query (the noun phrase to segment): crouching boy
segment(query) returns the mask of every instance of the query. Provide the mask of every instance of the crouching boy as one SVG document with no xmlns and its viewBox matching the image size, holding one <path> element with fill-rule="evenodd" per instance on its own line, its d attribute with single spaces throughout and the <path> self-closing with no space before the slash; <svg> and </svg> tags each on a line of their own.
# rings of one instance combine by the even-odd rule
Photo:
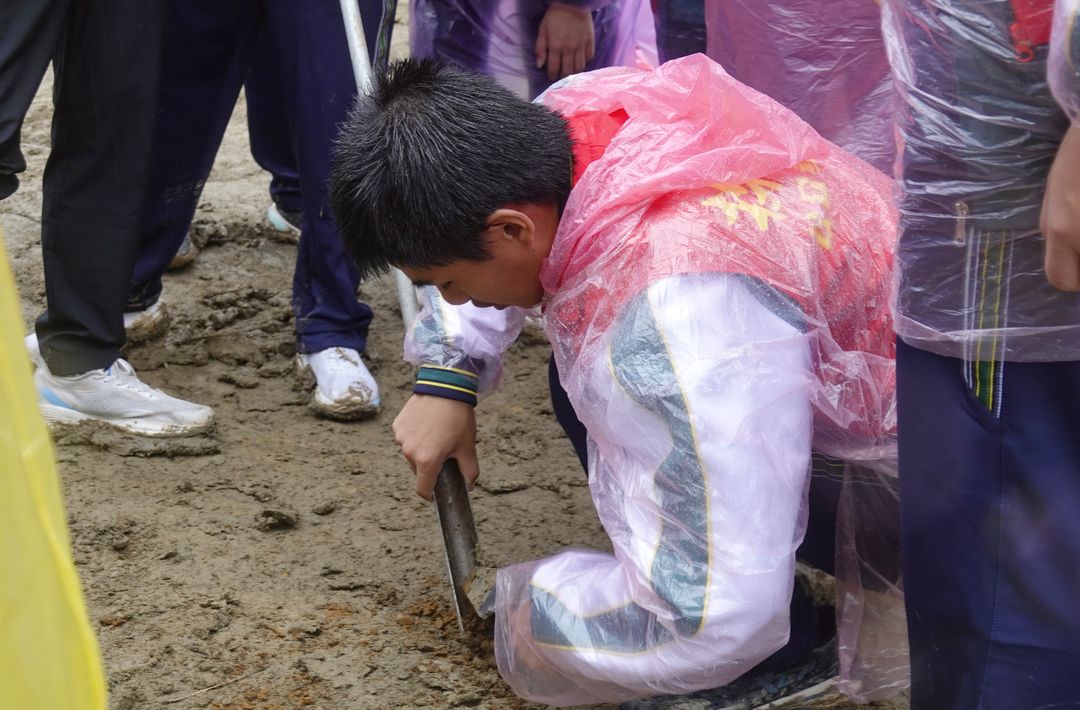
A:
<svg viewBox="0 0 1080 710">
<path fill-rule="evenodd" d="M 616 554 L 576 551 L 499 570 L 495 649 L 501 674 L 523 698 L 559 705 L 616 701 L 723 686 L 796 641 L 790 625 L 796 550 L 806 531 L 812 450 L 865 464 L 894 457 L 893 342 L 886 292 L 896 221 L 885 176 L 829 143 L 782 106 L 729 78 L 720 67 L 698 54 L 647 72 L 616 68 L 579 76 L 528 104 L 488 79 L 420 61 L 394 64 L 357 108 L 342 134 L 332 185 L 334 208 L 350 254 L 366 276 L 396 265 L 425 290 L 425 308 L 407 336 L 406 355 L 422 367 L 415 393 L 394 424 L 398 439 L 415 472 L 417 493 L 429 499 L 437 469 L 447 457 L 456 457 L 470 483 L 477 477 L 473 405 L 499 383 L 502 354 L 521 328 L 527 309 L 539 309 L 572 408 L 587 430 L 590 491 Z"/>
</svg>

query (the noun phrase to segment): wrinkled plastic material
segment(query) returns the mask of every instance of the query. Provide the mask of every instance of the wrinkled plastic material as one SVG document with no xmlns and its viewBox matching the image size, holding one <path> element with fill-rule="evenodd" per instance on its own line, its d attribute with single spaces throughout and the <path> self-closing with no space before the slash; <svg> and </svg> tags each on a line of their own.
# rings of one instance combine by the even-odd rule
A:
<svg viewBox="0 0 1080 710">
<path fill-rule="evenodd" d="M 0 232 L 0 518 L 4 520 L 0 554 L 0 706 L 13 709 L 106 710 L 106 684 L 96 639 L 90 625 L 69 545 L 59 482 L 54 465 L 51 439 L 40 414 L 31 380 L 30 363 L 20 335 L 23 331 L 22 319 Z"/>
<path fill-rule="evenodd" d="M 895 469 L 890 469 L 886 460 L 871 466 L 846 463 L 837 520 L 836 601 L 841 668 L 837 686 L 844 694 L 861 703 L 889 698 L 910 685 L 907 626 L 901 580 L 898 483 Z"/>
<path fill-rule="evenodd" d="M 410 53 L 415 58 L 434 57 L 461 68 L 489 75 L 525 99 L 532 99 L 552 83 L 546 79 L 546 68 L 537 68 L 534 48 L 541 20 L 550 4 L 549 0 L 410 0 Z M 585 68 L 592 69 L 613 66 L 638 66 L 638 35 L 643 43 L 642 56 L 655 56 L 652 27 L 640 23 L 643 0 L 586 0 L 585 2 L 567 1 L 566 4 L 589 7 L 592 11 L 595 34 L 595 55 Z"/>
<path fill-rule="evenodd" d="M 1050 286 L 1043 271 L 1044 243 L 1038 225 L 1046 177 L 1069 121 L 1047 87 L 1047 46 L 1019 47 L 1009 29 L 1016 21 L 1009 2 L 974 0 L 884 0 L 883 24 L 900 103 L 897 131 L 902 144 L 898 167 L 902 233 L 897 250 L 896 330 L 907 343 L 938 354 L 970 360 L 1059 361 L 1080 359 L 1080 294 L 1063 292 Z M 1063 90 L 1065 97 L 1077 92 L 1074 76 Z M 1042 16 L 1053 11 L 1052 1 L 1042 4 Z"/>
<path fill-rule="evenodd" d="M 545 93 L 543 102 L 572 119 L 594 111 L 629 116 L 601 156 L 585 169 L 565 207 L 550 256 L 542 269 L 544 329 L 553 345 L 562 382 L 589 435 L 590 489 L 601 520 L 612 540 L 614 555 L 576 551 L 499 570 L 496 616 L 496 657 L 502 676 L 524 698 L 562 706 L 685 692 L 727 684 L 787 642 L 796 550 L 805 532 L 811 450 L 859 463 L 887 481 L 895 474 L 894 340 L 886 295 L 896 223 L 888 177 L 825 140 L 785 107 L 731 79 L 708 58 L 696 54 L 648 72 L 612 68 L 573 77 Z M 520 326 L 512 310 L 461 308 L 448 334 L 448 306 L 427 288 L 424 324 L 410 331 L 408 353 L 415 362 L 458 363 L 494 383 L 502 328 Z M 886 636 L 857 626 L 872 621 L 858 568 L 848 588 L 846 666 L 862 693 L 895 691 L 907 659 L 862 649 Z M 852 496 L 848 541 L 856 566 L 881 552 L 860 550 L 854 535 L 880 520 L 873 510 L 889 497 Z M 896 562 L 870 590 L 895 602 Z M 881 612 L 895 628 L 896 603 Z M 874 685 L 888 670 L 893 687 Z"/>
<path fill-rule="evenodd" d="M 890 175 L 896 154 L 892 82 L 881 29 L 881 12 L 873 0 L 788 0 L 784 2 L 762 2 L 758 0 L 705 0 L 705 16 L 708 32 L 708 55 L 723 66 L 734 78 L 782 103 L 811 125 L 821 135 Z"/>
<path fill-rule="evenodd" d="M 1049 83 L 1056 99 L 1069 116 L 1074 126 L 1080 126 L 1080 0 L 1058 0 L 1055 6 L 1050 47 L 1049 68 Z"/>
<path fill-rule="evenodd" d="M 515 308 L 500 310 L 489 308 L 478 308 L 470 303 L 459 306 L 452 306 L 441 299 L 435 286 L 425 286 L 421 292 L 421 310 L 405 338 L 404 347 L 405 359 L 416 364 L 425 364 L 468 371 L 479 375 L 478 397 L 481 401 L 500 385 L 502 377 L 502 355 L 518 336 L 525 322 L 526 312 Z"/>
</svg>

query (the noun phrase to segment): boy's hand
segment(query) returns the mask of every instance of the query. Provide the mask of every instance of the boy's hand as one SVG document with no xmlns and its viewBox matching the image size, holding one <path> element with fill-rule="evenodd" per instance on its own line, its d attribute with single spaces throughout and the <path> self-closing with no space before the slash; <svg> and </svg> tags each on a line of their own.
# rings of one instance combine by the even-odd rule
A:
<svg viewBox="0 0 1080 710">
<path fill-rule="evenodd" d="M 547 77 L 550 82 L 584 70 L 586 65 L 595 56 L 595 35 L 591 12 L 588 8 L 579 7 L 553 2 L 545 13 L 539 28 L 538 38 L 534 48 L 537 59 L 537 69 L 547 65 Z"/>
<path fill-rule="evenodd" d="M 1052 286 L 1065 291 L 1080 291 L 1080 127 L 1073 126 L 1067 132 L 1050 171 L 1040 219 L 1040 229 L 1046 241 L 1045 273 Z"/>
<path fill-rule="evenodd" d="M 394 421 L 393 426 L 396 441 L 400 446 L 415 475 L 415 492 L 426 500 L 431 501 L 433 488 L 441 466 L 449 458 L 455 458 L 470 490 L 474 487 L 479 471 L 475 442 L 477 429 L 474 408 L 471 404 L 433 395 L 413 394 Z"/>
</svg>

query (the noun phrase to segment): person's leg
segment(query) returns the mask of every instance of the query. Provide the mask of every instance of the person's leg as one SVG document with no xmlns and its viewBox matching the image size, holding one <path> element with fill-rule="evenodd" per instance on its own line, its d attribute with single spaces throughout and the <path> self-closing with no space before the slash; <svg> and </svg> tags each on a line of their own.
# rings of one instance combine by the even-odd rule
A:
<svg viewBox="0 0 1080 710">
<path fill-rule="evenodd" d="M 303 208 L 301 187 L 288 118 L 284 103 L 283 76 L 278 64 L 280 59 L 269 33 L 264 33 L 255 50 L 244 86 L 248 115 L 248 127 L 252 156 L 261 167 L 271 174 L 270 193 L 273 202 L 281 210 L 292 213 L 301 213 Z"/>
<path fill-rule="evenodd" d="M 584 425 L 580 422 L 565 390 L 562 386 L 553 353 L 549 360 L 548 376 L 551 401 L 553 410 L 557 420 L 569 439 L 587 476 L 588 476 L 587 431 Z"/>
<path fill-rule="evenodd" d="M 658 58 L 661 63 L 680 57 L 696 53 L 705 53 L 707 48 L 707 38 L 704 0 L 659 0 L 656 6 L 655 20 Z"/>
<path fill-rule="evenodd" d="M 938 356 L 899 342 L 897 355 L 903 567 L 911 651 L 913 710 L 1080 708 L 1073 675 L 1080 666 L 1080 608 L 1075 599 L 1080 583 L 1080 445 L 1080 363 L 998 363 L 969 370 L 962 360 Z M 964 371 L 977 375 L 969 385 Z"/>
<path fill-rule="evenodd" d="M 339 125 L 344 122 L 356 92 L 339 4 L 331 0 L 268 0 L 268 26 L 280 59 L 287 115 L 292 129 L 303 193 L 303 223 L 294 278 L 293 298 L 299 352 L 308 354 L 339 346 L 363 352 L 372 315 L 371 308 L 357 300 L 358 274 L 346 254 L 330 210 L 327 182 L 331 171 L 333 148 Z"/>
<path fill-rule="evenodd" d="M 24 171 L 26 166 L 20 147 L 21 125 L 55 51 L 67 14 L 69 0 L 6 0 L 0 7 L 0 201 L 14 193 L 18 185 L 17 174 Z"/>
<path fill-rule="evenodd" d="M 36 323 L 40 352 L 53 375 L 66 376 L 108 367 L 118 358 L 125 339 L 122 316 L 136 253 L 152 149 L 165 12 L 163 3 L 147 3 L 142 0 L 79 0 L 71 3 L 54 62 L 55 78 L 52 150 L 44 173 L 42 243 L 48 310 Z"/>
<path fill-rule="evenodd" d="M 261 0 L 243 0 L 223 3 L 216 0 L 185 0 L 170 3 L 169 21 L 164 45 L 158 134 L 154 145 L 145 216 L 141 225 L 141 244 L 126 310 L 141 311 L 156 302 L 161 292 L 161 278 L 184 240 L 231 115 L 264 22 Z"/>
<path fill-rule="evenodd" d="M 252 156 L 261 167 L 271 174 L 270 196 L 280 210 L 300 214 L 303 209 L 301 185 L 286 106 L 285 81 L 293 72 L 283 72 L 277 47 L 269 35 L 264 35 L 257 44 L 244 85 L 248 114 L 248 125 Z M 379 0 L 361 0 L 361 16 L 370 59 L 374 60 L 377 30 L 382 8 Z"/>
<path fill-rule="evenodd" d="M 837 512 L 843 475 L 843 463 L 816 455 L 813 459 L 815 471 L 811 485 L 811 513 L 806 538 L 797 555 L 801 559 L 809 557 L 809 562 L 828 572 L 832 573 Z M 819 618 L 811 599 L 799 582 L 795 579 L 790 607 L 791 634 L 788 643 L 756 667 L 752 673 L 773 672 L 801 663 L 815 647 L 819 639 Z M 549 386 L 552 405 L 555 416 L 567 435 L 587 473 L 587 429 L 577 416 L 561 381 L 555 360 L 553 356 L 549 360 Z"/>
</svg>

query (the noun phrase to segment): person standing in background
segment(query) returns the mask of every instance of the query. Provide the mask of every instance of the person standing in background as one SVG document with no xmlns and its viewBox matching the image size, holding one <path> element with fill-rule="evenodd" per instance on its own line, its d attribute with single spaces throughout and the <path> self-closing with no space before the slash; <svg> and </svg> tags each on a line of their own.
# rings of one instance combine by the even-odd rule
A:
<svg viewBox="0 0 1080 710">
<path fill-rule="evenodd" d="M 51 425 L 98 419 L 130 433 L 152 436 L 185 436 L 203 431 L 213 423 L 213 412 L 207 407 L 176 399 L 141 382 L 119 351 L 125 343 L 124 306 L 139 243 L 139 232 L 152 156 L 166 4 L 136 0 L 6 0 L 0 7 L 0 200 L 9 196 L 18 188 L 17 175 L 27 167 L 20 150 L 21 123 L 51 61 L 55 76 L 51 153 L 44 174 L 42 241 L 47 308 L 26 343 L 37 368 L 34 378 L 43 415 Z"/>
<path fill-rule="evenodd" d="M 356 299 L 359 277 L 346 255 L 329 209 L 327 186 L 334 140 L 357 93 L 338 1 L 247 0 L 225 4 L 211 0 L 189 0 L 172 4 L 163 65 L 159 138 L 156 144 L 141 245 L 128 302 L 129 320 L 145 321 L 160 316 L 161 278 L 184 241 L 242 85 L 255 78 L 259 126 L 283 121 L 265 141 L 253 141 L 253 150 L 275 163 L 293 157 L 301 189 L 286 206 L 276 194 L 271 214 L 299 205 L 302 216 L 293 291 L 299 367 L 312 372 L 316 382 L 311 404 L 316 413 L 343 421 L 369 415 L 379 408 L 378 386 L 361 359 L 373 314 L 369 307 Z M 373 46 L 382 4 L 373 0 L 361 8 L 369 47 Z M 260 62 L 254 77 L 248 73 L 254 58 Z M 284 131 L 292 156 L 282 147 Z"/>
<path fill-rule="evenodd" d="M 898 241 L 896 310 L 902 547 L 911 656 L 913 710 L 1080 708 L 1074 673 L 1080 666 L 1080 518 L 1080 292 L 1080 49 L 1076 0 L 1059 0 L 1050 48 L 1054 0 L 887 0 L 883 6 L 885 32 L 898 98 L 900 236 Z"/>
<path fill-rule="evenodd" d="M 410 52 L 414 58 L 435 58 L 460 69 L 487 74 L 526 100 L 532 100 L 557 80 L 583 71 L 621 65 L 635 66 L 638 17 L 642 0 L 410 0 Z"/>
</svg>

